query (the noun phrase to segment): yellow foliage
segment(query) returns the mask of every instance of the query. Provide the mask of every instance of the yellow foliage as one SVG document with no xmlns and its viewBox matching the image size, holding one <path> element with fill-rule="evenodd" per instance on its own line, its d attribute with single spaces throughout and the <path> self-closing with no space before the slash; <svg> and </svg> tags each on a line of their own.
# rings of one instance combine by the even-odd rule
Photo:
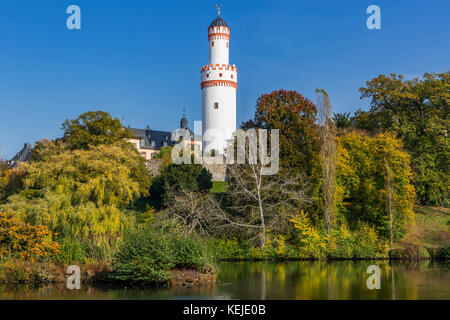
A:
<svg viewBox="0 0 450 320">
<path fill-rule="evenodd" d="M 0 211 L 0 257 L 9 256 L 13 255 L 23 260 L 33 261 L 46 256 L 59 253 L 60 249 L 60 245 L 52 239 L 54 235 L 46 226 L 32 226 L 26 223 L 22 223 L 12 216 Z"/>
<path fill-rule="evenodd" d="M 312 224 L 308 216 L 302 210 L 299 214 L 294 216 L 290 220 L 294 225 L 295 228 L 298 233 L 299 240 L 301 253 L 306 257 L 313 258 L 319 258 L 324 257 L 327 244 L 326 243 L 326 237 L 322 236 L 318 231 Z"/>
<path fill-rule="evenodd" d="M 386 163 L 391 170 L 393 193 L 392 202 L 395 215 L 395 232 L 397 237 L 401 236 L 409 226 L 414 225 L 414 218 L 413 207 L 415 199 L 415 192 L 412 182 L 412 174 L 410 166 L 410 156 L 403 148 L 402 142 L 391 133 L 387 132 L 372 136 L 357 131 L 349 131 L 338 137 L 337 190 L 340 201 L 351 213 L 352 218 L 374 224 L 378 232 L 386 238 L 389 234 L 389 223 L 387 178 Z"/>
</svg>

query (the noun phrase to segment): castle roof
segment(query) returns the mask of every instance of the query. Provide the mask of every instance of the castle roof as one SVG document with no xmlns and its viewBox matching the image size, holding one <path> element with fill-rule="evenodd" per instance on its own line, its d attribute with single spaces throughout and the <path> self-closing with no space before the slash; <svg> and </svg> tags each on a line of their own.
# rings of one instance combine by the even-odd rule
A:
<svg viewBox="0 0 450 320">
<path fill-rule="evenodd" d="M 214 20 L 212 22 L 209 27 L 221 26 L 228 27 L 227 23 L 224 20 L 220 18 L 220 16 L 218 17 Z"/>
<path fill-rule="evenodd" d="M 136 138 L 143 139 L 144 145 L 140 148 L 147 149 L 161 149 L 165 142 L 167 146 L 171 146 L 176 143 L 171 140 L 171 132 L 144 129 L 129 128 Z M 152 146 L 152 140 L 154 144 Z"/>
<path fill-rule="evenodd" d="M 33 149 L 30 143 L 25 143 L 23 149 L 18 152 L 9 162 L 10 167 L 12 168 L 16 168 L 19 164 L 21 162 L 29 162 L 31 158 L 32 151 Z"/>
</svg>

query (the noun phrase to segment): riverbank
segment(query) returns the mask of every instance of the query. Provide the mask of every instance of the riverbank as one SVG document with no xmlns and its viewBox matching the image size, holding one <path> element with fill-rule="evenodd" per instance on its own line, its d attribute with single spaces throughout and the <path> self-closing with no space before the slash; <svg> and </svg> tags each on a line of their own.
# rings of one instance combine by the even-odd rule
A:
<svg viewBox="0 0 450 320">
<path fill-rule="evenodd" d="M 65 284 L 69 275 L 67 272 L 68 264 L 57 264 L 49 262 L 26 262 L 15 259 L 0 262 L 0 283 L 13 284 L 29 284 L 36 285 Z M 199 286 L 212 284 L 217 282 L 216 274 L 209 270 L 206 272 L 200 272 L 196 270 L 182 269 L 174 269 L 169 271 L 170 275 L 166 281 L 157 284 L 161 286 Z M 112 278 L 113 270 L 105 263 L 99 263 L 95 264 L 74 264 L 79 266 L 81 272 L 80 277 L 81 283 L 89 285 L 100 284 L 130 284 L 123 281 L 118 281 Z"/>
</svg>

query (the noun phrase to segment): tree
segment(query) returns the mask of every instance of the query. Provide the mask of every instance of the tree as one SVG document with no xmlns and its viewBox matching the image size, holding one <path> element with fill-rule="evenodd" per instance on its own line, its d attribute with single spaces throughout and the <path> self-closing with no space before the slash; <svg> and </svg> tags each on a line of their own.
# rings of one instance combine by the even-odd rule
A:
<svg viewBox="0 0 450 320">
<path fill-rule="evenodd" d="M 212 174 L 201 165 L 185 164 L 170 164 L 162 171 L 160 175 L 154 178 L 150 189 L 150 193 L 153 197 L 162 199 L 164 204 L 167 205 L 173 200 L 173 195 L 178 193 L 182 189 L 185 191 L 198 191 L 202 192 L 211 190 L 212 184 Z"/>
<path fill-rule="evenodd" d="M 393 237 L 397 239 L 401 237 L 414 222 L 414 216 L 413 209 L 415 197 L 414 188 L 412 184 L 412 173 L 410 167 L 410 156 L 404 151 L 402 142 L 391 133 L 383 133 L 372 137 L 365 133 L 350 131 L 338 137 L 337 189 L 338 205 L 342 213 L 354 228 L 359 221 L 367 222 L 375 227 L 378 233 L 386 239 L 390 238 L 391 228 L 393 231 Z M 395 217 L 391 216 L 395 211 Z M 392 218 L 394 223 L 391 227 Z"/>
<path fill-rule="evenodd" d="M 32 160 L 30 164 L 22 164 L 21 168 L 25 173 L 23 180 L 23 189 L 18 193 L 9 197 L 8 202 L 1 206 L 1 210 L 11 214 L 19 220 L 34 226 L 45 225 L 53 232 L 58 233 L 58 237 L 74 242 L 90 243 L 107 248 L 114 247 L 124 230 L 130 227 L 133 218 L 121 212 L 119 208 L 128 204 L 136 199 L 147 195 L 151 179 L 145 166 L 145 161 L 131 144 L 107 145 L 91 146 L 87 149 L 70 150 L 57 142 L 45 140 L 37 143 L 38 149 L 37 159 Z"/>
<path fill-rule="evenodd" d="M 351 127 L 352 123 L 351 117 L 350 116 L 350 112 L 346 112 L 348 113 L 334 113 L 333 118 L 334 123 L 337 128 L 342 129 L 348 128 Z"/>
<path fill-rule="evenodd" d="M 155 158 L 157 159 L 161 159 L 163 163 L 162 165 L 162 169 L 164 169 L 168 167 L 172 162 L 171 154 L 172 152 L 172 147 L 168 146 L 163 146 L 160 151 L 156 156 Z"/>
<path fill-rule="evenodd" d="M 241 124 L 242 129 L 258 128 L 263 129 L 279 129 L 280 157 L 280 164 L 282 168 L 287 169 L 291 174 L 293 170 L 298 174 L 310 174 L 313 161 L 317 157 L 319 149 L 319 142 L 317 132 L 317 112 L 316 107 L 312 102 L 295 91 L 278 90 L 268 94 L 263 94 L 257 101 L 254 119 L 248 121 Z"/>
<path fill-rule="evenodd" d="M 336 163 L 337 159 L 336 150 L 336 129 L 334 123 L 331 118 L 331 107 L 328 95 L 323 89 L 315 89 L 318 97 L 320 131 L 321 135 L 321 147 L 322 177 L 322 184 L 323 206 L 325 220 L 327 228 L 327 234 L 331 235 L 331 230 L 335 223 L 336 207 L 335 183 L 336 173 Z"/>
<path fill-rule="evenodd" d="M 23 178 L 25 174 L 24 170 L 21 168 L 11 169 L 6 161 L 0 161 L 0 203 L 6 201 L 8 197 L 19 192 L 19 191 L 23 189 Z"/>
<path fill-rule="evenodd" d="M 145 166 L 144 160 L 131 144 L 117 145 L 104 145 L 92 146 L 88 149 L 73 150 L 55 147 L 56 142 L 45 140 L 37 143 L 38 159 L 25 166 L 26 174 L 24 182 L 26 191 L 33 191 L 40 195 L 48 191 L 67 194 L 71 195 L 73 205 L 92 201 L 98 206 L 105 205 L 121 206 L 129 203 L 135 199 L 147 195 L 151 179 Z"/>
<path fill-rule="evenodd" d="M 95 146 L 103 144 L 114 144 L 120 141 L 124 141 L 133 136 L 129 129 L 122 126 L 119 119 L 115 118 L 113 119 L 107 112 L 99 111 L 89 111 L 82 114 L 77 118 L 72 120 L 66 120 L 63 124 L 62 128 L 64 131 L 64 141 L 68 144 L 71 149 L 87 149 L 91 146 Z"/>
<path fill-rule="evenodd" d="M 213 218 L 212 226 L 217 230 L 227 230 L 231 234 L 237 231 L 246 231 L 249 236 L 255 238 L 262 249 L 266 244 L 268 229 L 278 232 L 286 232 L 291 215 L 310 202 L 310 198 L 307 194 L 307 184 L 298 176 L 294 175 L 288 178 L 284 178 L 279 175 L 267 176 L 263 174 L 264 165 L 258 164 L 251 165 L 229 165 L 229 180 L 227 193 L 217 201 L 215 197 L 209 197 L 211 203 Z M 241 236 L 244 232 L 238 232 Z"/>
<path fill-rule="evenodd" d="M 367 82 L 365 87 L 360 88 L 361 98 L 371 98 L 371 110 L 367 115 L 374 131 L 378 129 L 394 131 L 404 142 L 405 147 L 412 156 L 411 161 L 415 176 L 415 184 L 419 200 L 422 204 L 435 205 L 449 205 L 450 175 L 449 169 L 450 149 L 448 139 L 448 129 L 450 125 L 450 70 L 442 73 L 425 73 L 422 79 L 404 80 L 403 76 L 394 74 L 389 76 L 381 75 Z"/>
</svg>

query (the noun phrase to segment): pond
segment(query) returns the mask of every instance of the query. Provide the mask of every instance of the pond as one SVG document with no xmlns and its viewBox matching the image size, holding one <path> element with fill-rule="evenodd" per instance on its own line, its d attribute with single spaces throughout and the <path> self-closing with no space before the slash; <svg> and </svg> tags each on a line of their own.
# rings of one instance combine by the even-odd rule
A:
<svg viewBox="0 0 450 320">
<path fill-rule="evenodd" d="M 218 265 L 219 271 L 219 281 L 216 285 L 205 287 L 171 288 L 123 288 L 104 286 L 83 287 L 79 290 L 70 290 L 62 286 L 50 286 L 35 288 L 26 285 L 0 286 L 0 299 L 280 299 L 284 300 L 293 299 L 444 299 L 450 299 L 450 270 L 449 265 L 431 261 L 411 262 L 365 261 L 293 261 L 291 262 L 223 262 Z M 370 275 L 365 272 L 370 265 L 377 265 L 380 269 L 380 289 L 369 290 L 366 283 L 367 279 Z"/>
</svg>

